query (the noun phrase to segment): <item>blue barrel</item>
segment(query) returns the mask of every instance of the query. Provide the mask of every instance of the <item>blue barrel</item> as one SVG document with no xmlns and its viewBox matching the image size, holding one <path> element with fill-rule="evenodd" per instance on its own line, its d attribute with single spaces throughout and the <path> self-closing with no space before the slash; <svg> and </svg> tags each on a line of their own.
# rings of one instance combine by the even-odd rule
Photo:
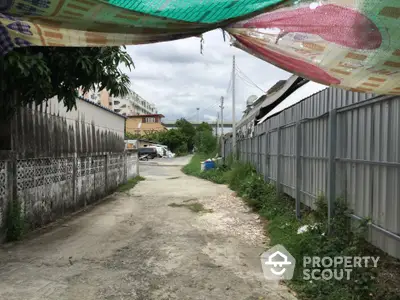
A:
<svg viewBox="0 0 400 300">
<path fill-rule="evenodd" d="M 207 161 L 205 162 L 204 163 L 204 169 L 207 170 L 215 168 L 215 162 L 213 161 Z"/>
</svg>

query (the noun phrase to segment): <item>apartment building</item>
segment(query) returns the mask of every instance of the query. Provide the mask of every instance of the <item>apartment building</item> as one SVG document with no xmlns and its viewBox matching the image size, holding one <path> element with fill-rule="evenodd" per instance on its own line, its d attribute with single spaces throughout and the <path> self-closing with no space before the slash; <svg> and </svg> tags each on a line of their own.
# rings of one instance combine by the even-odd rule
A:
<svg viewBox="0 0 400 300">
<path fill-rule="evenodd" d="M 161 123 L 161 119 L 165 117 L 161 114 L 146 114 L 144 115 L 134 115 L 127 117 L 126 122 L 126 126 L 125 130 L 130 133 L 135 134 L 143 135 L 155 132 L 161 131 L 165 131 L 168 129 Z"/>
<path fill-rule="evenodd" d="M 82 89 L 79 89 L 78 93 L 79 95 L 80 96 L 90 101 L 103 106 L 110 109 L 112 108 L 109 105 L 109 98 L 110 98 L 109 94 L 106 90 L 102 90 L 100 91 L 97 89 L 91 90 L 85 93 L 83 93 Z"/>
<path fill-rule="evenodd" d="M 153 114 L 157 114 L 156 108 L 154 104 L 147 101 L 135 92 L 133 92 L 128 95 L 124 97 L 110 97 L 110 102 L 109 104 L 112 110 L 125 116 L 142 115 Z"/>
<path fill-rule="evenodd" d="M 88 100 L 103 106 L 112 110 L 124 116 L 142 115 L 149 114 L 158 114 L 157 110 L 154 104 L 149 102 L 136 93 L 132 91 L 130 94 L 123 97 L 116 97 L 110 96 L 106 90 L 101 90 L 95 89 L 85 93 L 80 89 L 78 94 Z"/>
</svg>

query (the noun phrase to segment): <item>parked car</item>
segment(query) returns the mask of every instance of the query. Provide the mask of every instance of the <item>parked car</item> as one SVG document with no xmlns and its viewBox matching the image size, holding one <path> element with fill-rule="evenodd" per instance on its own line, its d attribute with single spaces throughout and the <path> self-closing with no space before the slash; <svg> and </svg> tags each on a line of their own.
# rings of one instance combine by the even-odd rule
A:
<svg viewBox="0 0 400 300">
<path fill-rule="evenodd" d="M 146 155 L 148 156 L 146 157 L 153 159 L 158 156 L 157 149 L 152 147 L 145 147 L 143 148 L 139 148 L 138 151 L 139 157 Z"/>
<path fill-rule="evenodd" d="M 162 147 L 158 146 L 149 146 L 149 148 L 155 148 L 157 152 L 157 156 L 159 157 L 163 157 L 164 155 L 164 151 Z"/>
</svg>

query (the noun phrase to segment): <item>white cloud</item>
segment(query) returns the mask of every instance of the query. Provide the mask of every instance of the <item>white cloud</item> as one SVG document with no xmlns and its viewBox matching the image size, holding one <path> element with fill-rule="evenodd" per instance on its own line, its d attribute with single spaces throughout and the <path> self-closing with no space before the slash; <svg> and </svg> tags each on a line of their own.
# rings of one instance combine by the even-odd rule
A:
<svg viewBox="0 0 400 300">
<path fill-rule="evenodd" d="M 238 49 L 231 46 L 228 40 L 224 42 L 221 29 L 204 34 L 204 41 L 203 54 L 200 54 L 200 38 L 190 38 L 176 41 L 134 46 L 128 46 L 127 50 L 132 57 L 136 68 L 129 72 L 132 84 L 132 89 L 147 100 L 156 104 L 158 111 L 167 117 L 164 119 L 173 120 L 181 117 L 196 120 L 196 107 L 200 108 L 199 115 L 201 120 L 215 120 L 221 96 L 226 96 L 224 115 L 224 120 L 232 120 L 231 95 L 226 93 L 232 72 L 232 56 L 235 55 L 238 68 L 260 87 L 266 91 L 279 80 L 288 78 L 291 74 Z M 261 96 L 262 91 L 237 76 L 236 81 L 236 120 L 240 119 L 245 106 L 246 99 L 251 95 Z"/>
</svg>

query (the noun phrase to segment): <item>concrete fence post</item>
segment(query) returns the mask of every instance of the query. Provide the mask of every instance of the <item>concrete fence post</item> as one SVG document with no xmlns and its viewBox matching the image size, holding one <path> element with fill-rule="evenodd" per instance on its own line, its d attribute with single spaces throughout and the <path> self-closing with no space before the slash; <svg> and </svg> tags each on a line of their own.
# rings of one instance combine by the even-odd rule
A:
<svg viewBox="0 0 400 300">
<path fill-rule="evenodd" d="M 73 202 L 74 210 L 76 210 L 78 209 L 77 196 L 77 190 L 78 172 L 77 168 L 78 158 L 76 151 L 73 156 L 72 163 L 72 183 L 73 191 L 72 189 L 73 197 Z"/>
<path fill-rule="evenodd" d="M 282 170 L 281 161 L 281 129 L 279 126 L 277 129 L 277 168 L 276 183 L 276 187 L 277 197 L 280 198 L 282 190 L 281 189 L 281 174 Z"/>
<path fill-rule="evenodd" d="M 15 157 L 12 155 L 9 160 L 6 161 L 6 184 L 5 188 L 7 192 L 6 196 L 3 203 L 0 202 L 1 207 L 3 215 L 0 215 L 0 230 L 6 225 L 7 218 L 7 214 L 9 207 L 16 198 L 17 200 L 17 171 L 16 169 L 17 165 Z M 0 242 L 4 238 L 0 236 Z"/>
<path fill-rule="evenodd" d="M 125 152 L 123 153 L 124 165 L 123 182 L 124 183 L 126 183 L 128 179 L 128 156 L 127 152 Z"/>
<path fill-rule="evenodd" d="M 140 172 L 139 159 L 139 143 L 140 142 L 136 141 L 136 147 L 137 151 L 136 156 L 137 156 L 136 167 L 136 176 L 140 176 Z"/>
<path fill-rule="evenodd" d="M 296 124 L 296 133 L 295 131 L 296 139 L 296 150 L 295 157 L 296 167 L 295 165 L 296 175 L 295 179 L 296 184 L 295 188 L 296 188 L 295 192 L 296 210 L 296 216 L 299 220 L 301 217 L 301 208 L 300 210 L 301 202 L 301 188 L 302 178 L 301 165 L 302 167 L 301 158 L 302 136 L 301 122 L 299 120 Z"/>
<path fill-rule="evenodd" d="M 104 173 L 105 171 L 105 189 L 107 193 L 109 190 L 109 182 L 108 175 L 109 159 L 109 155 L 107 152 L 105 155 L 105 156 Z"/>
<path fill-rule="evenodd" d="M 336 109 L 329 111 L 328 126 L 328 191 L 327 195 L 328 207 L 328 232 L 332 231 L 331 230 L 331 221 L 334 216 L 334 208 L 336 197 L 336 146 L 337 122 L 337 114 Z"/>
</svg>

